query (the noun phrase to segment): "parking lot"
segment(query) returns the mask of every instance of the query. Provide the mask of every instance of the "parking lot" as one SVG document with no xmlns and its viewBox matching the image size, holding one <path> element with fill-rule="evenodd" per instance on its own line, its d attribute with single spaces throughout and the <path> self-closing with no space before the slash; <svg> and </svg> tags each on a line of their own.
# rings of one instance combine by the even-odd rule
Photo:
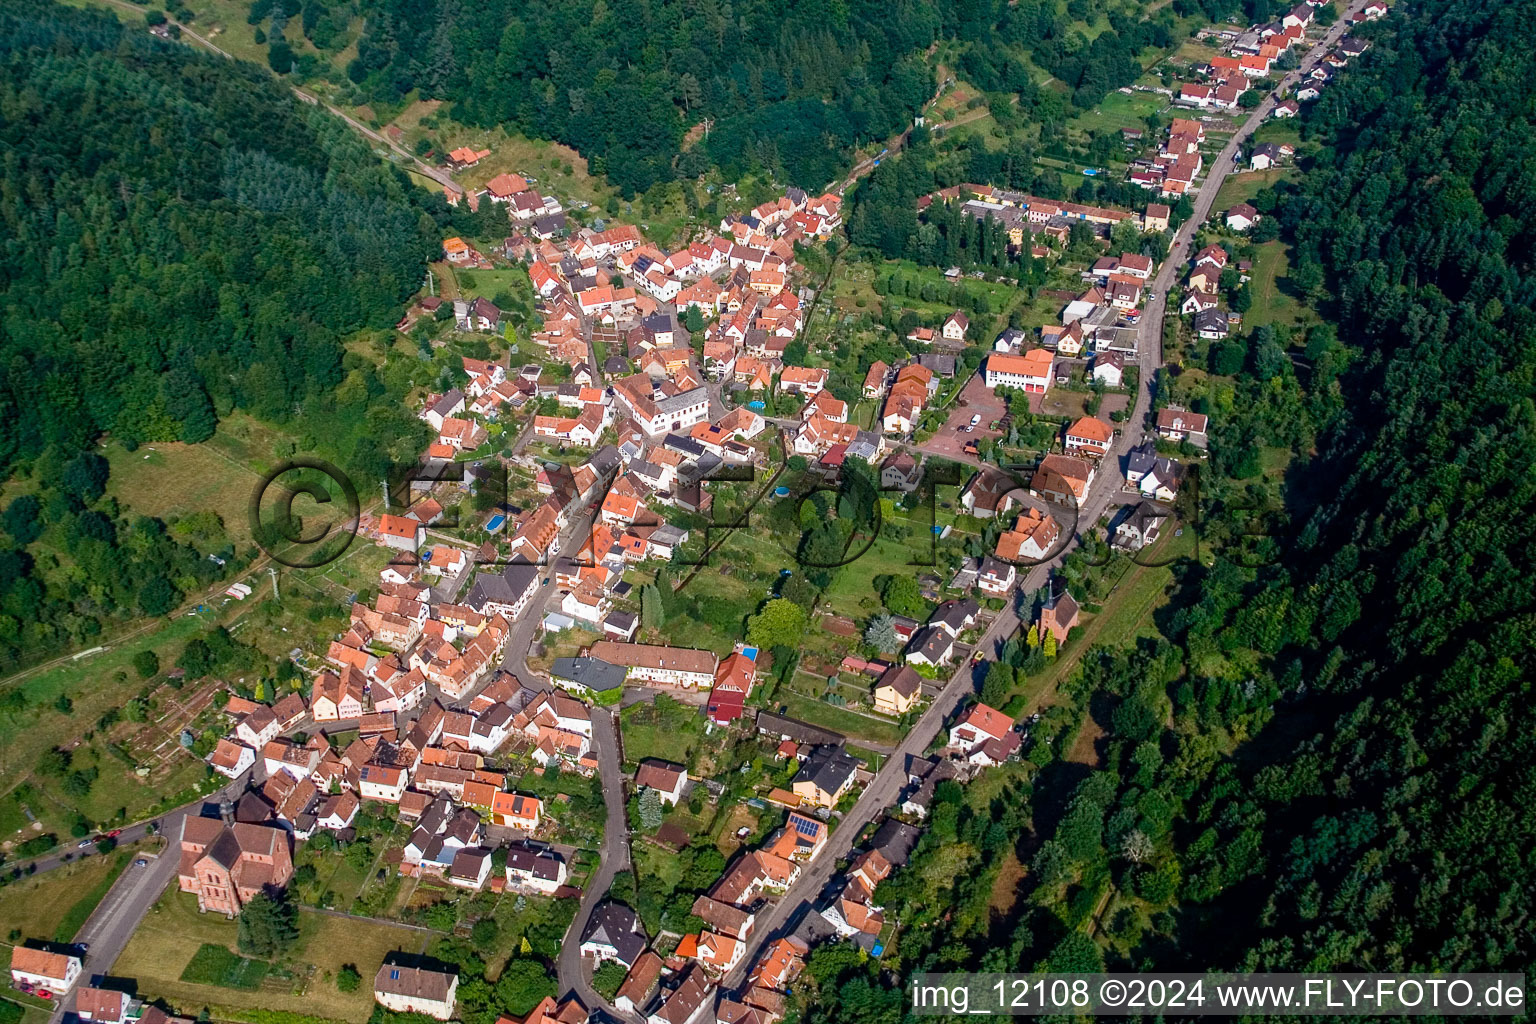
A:
<svg viewBox="0 0 1536 1024">
<path fill-rule="evenodd" d="M 925 451 L 943 456 L 960 457 L 964 447 L 969 441 L 986 437 L 995 438 L 1001 436 L 1001 432 L 990 429 L 993 423 L 1007 411 L 1006 403 L 987 389 L 981 375 L 975 375 L 968 381 L 954 404 L 944 425 L 923 447 Z M 979 414 L 982 418 L 974 431 L 965 432 L 964 428 L 970 424 L 972 417 Z M 1035 397 L 1031 396 L 1031 408 L 1035 407 Z"/>
</svg>

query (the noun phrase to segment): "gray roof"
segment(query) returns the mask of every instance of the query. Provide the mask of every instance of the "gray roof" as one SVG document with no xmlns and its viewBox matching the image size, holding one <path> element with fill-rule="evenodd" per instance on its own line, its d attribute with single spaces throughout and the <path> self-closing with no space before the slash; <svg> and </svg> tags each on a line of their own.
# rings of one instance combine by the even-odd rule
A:
<svg viewBox="0 0 1536 1024">
<path fill-rule="evenodd" d="M 701 386 L 683 391 L 676 395 L 660 399 L 655 403 L 658 410 L 663 413 L 677 412 L 702 402 L 707 402 L 708 398 L 706 390 Z"/>
<path fill-rule="evenodd" d="M 1147 441 L 1133 448 L 1127 453 L 1126 473 L 1148 473 L 1155 465 L 1157 458 L 1155 442 Z"/>
<path fill-rule="evenodd" d="M 844 787 L 852 777 L 860 762 L 839 745 L 826 745 L 815 748 L 794 777 L 794 782 L 809 781 L 826 793 L 835 793 Z"/>
<path fill-rule="evenodd" d="M 648 939 L 635 911 L 623 904 L 607 901 L 595 909 L 582 935 L 582 943 L 593 942 L 610 946 L 617 950 L 619 958 L 626 964 L 632 963 L 647 947 Z"/>
<path fill-rule="evenodd" d="M 762 733 L 789 738 L 800 744 L 835 744 L 843 739 L 841 734 L 803 721 L 768 711 L 759 711 L 755 720 L 757 728 Z"/>
<path fill-rule="evenodd" d="M 601 476 L 617 470 L 622 464 L 622 458 L 617 448 L 610 443 L 600 448 L 589 457 L 587 465 Z"/>
<path fill-rule="evenodd" d="M 969 599 L 945 601 L 938 607 L 930 618 L 930 624 L 945 624 L 957 632 L 964 628 L 966 619 L 973 619 L 981 610 L 976 601 Z"/>
<path fill-rule="evenodd" d="M 563 858 L 553 849 L 543 844 L 522 840 L 511 843 L 507 849 L 507 868 L 528 873 L 537 878 L 552 881 L 558 879 L 563 865 Z"/>
<path fill-rule="evenodd" d="M 609 691 L 622 686 L 627 675 L 626 669 L 595 658 L 586 657 L 556 658 L 551 666 L 551 676 L 570 681 L 596 692 Z"/>
<path fill-rule="evenodd" d="M 538 586 L 539 567 L 522 563 L 507 564 L 500 574 L 480 573 L 474 583 L 464 603 L 477 611 L 481 611 L 488 602 L 513 605 Z"/>
<path fill-rule="evenodd" d="M 1197 331 L 1214 330 L 1225 336 L 1228 332 L 1228 314 L 1224 311 L 1213 307 L 1208 309 L 1201 310 L 1195 314 L 1194 325 Z"/>
<path fill-rule="evenodd" d="M 869 848 L 879 852 L 895 867 L 905 866 L 921 834 L 919 829 L 888 817 L 882 823 L 868 843 Z"/>
<path fill-rule="evenodd" d="M 448 390 L 431 408 L 432 411 L 445 416 L 451 414 L 455 407 L 462 403 L 465 399 L 464 393 L 458 388 Z"/>
<path fill-rule="evenodd" d="M 930 662 L 937 662 L 947 658 L 954 645 L 954 637 L 942 627 L 930 625 L 925 627 L 913 637 L 909 644 L 909 652 L 920 653 Z"/>
</svg>

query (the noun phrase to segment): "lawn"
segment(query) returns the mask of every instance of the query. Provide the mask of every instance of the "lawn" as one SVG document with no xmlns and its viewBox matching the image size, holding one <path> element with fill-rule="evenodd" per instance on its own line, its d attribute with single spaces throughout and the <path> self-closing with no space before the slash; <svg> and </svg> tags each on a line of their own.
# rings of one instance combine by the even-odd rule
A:
<svg viewBox="0 0 1536 1024">
<path fill-rule="evenodd" d="M 251 537 L 248 509 L 253 490 L 260 482 L 262 476 L 248 465 L 238 463 L 211 444 L 185 444 L 174 442 L 154 442 L 129 453 L 118 443 L 107 443 L 104 452 L 112 468 L 106 493 L 138 513 L 170 522 L 196 512 L 212 511 L 223 525 L 224 534 L 232 543 L 246 544 Z"/>
<path fill-rule="evenodd" d="M 838 732 L 853 740 L 881 746 L 891 746 L 899 742 L 905 734 L 898 724 L 888 719 L 863 714 L 803 695 L 787 688 L 780 688 L 775 695 L 776 702 L 785 706 L 785 715 Z"/>
<path fill-rule="evenodd" d="M 1165 110 L 1168 105 L 1167 98 L 1161 94 L 1137 91 L 1129 95 L 1112 90 L 1093 111 L 1081 114 L 1068 123 L 1068 128 L 1086 133 L 1099 134 L 1118 131 L 1123 128 L 1144 128 L 1147 116 Z M 1117 151 L 1116 158 L 1121 159 L 1124 151 Z"/>
<path fill-rule="evenodd" d="M 343 993 L 336 988 L 334 977 L 343 965 L 352 964 L 368 979 L 389 952 L 421 953 L 434 934 L 357 918 L 338 917 L 306 911 L 300 913 L 300 938 L 291 952 L 274 964 L 244 966 L 236 958 L 237 923 L 222 916 L 199 914 L 193 895 L 180 893 L 173 884 L 155 904 L 112 969 L 112 975 L 137 979 L 140 994 L 147 998 L 161 998 L 181 1007 L 209 1007 L 217 1018 L 241 1020 L 242 1011 L 277 1010 L 348 1021 L 365 1021 L 372 1010 L 372 992 L 366 984 L 357 992 Z M 238 981 L 240 989 L 188 978 Z M 208 945 L 228 952 L 223 956 L 207 950 Z"/>
<path fill-rule="evenodd" d="M 1313 322 L 1316 316 L 1309 308 L 1288 291 L 1289 250 L 1284 242 L 1274 241 L 1258 245 L 1250 284 L 1253 300 L 1252 306 L 1244 316 L 1244 328 L 1250 330 L 1265 323 L 1285 327 Z"/>
<path fill-rule="evenodd" d="M 40 939 L 56 941 L 70 941 L 127 863 L 131 853 L 125 850 L 108 857 L 93 856 L 74 861 L 54 870 L 22 879 L 0 890 L 0 936 L 20 933 L 21 939 Z"/>
<path fill-rule="evenodd" d="M 647 758 L 657 758 L 675 763 L 690 764 L 704 736 L 704 718 L 696 708 L 673 701 L 671 707 L 661 710 L 649 703 L 639 703 L 624 709 L 620 716 L 623 753 L 626 761 L 638 762 Z"/>
<path fill-rule="evenodd" d="M 252 991 L 259 988 L 271 965 L 266 961 L 243 957 L 217 943 L 204 943 L 189 962 L 179 978 L 183 982 Z"/>
<path fill-rule="evenodd" d="M 1226 176 L 1212 208 L 1219 214 L 1239 203 L 1249 202 L 1264 188 L 1271 187 L 1280 181 L 1294 179 L 1298 172 L 1294 167 L 1274 167 L 1261 171 L 1247 171 Z"/>
</svg>

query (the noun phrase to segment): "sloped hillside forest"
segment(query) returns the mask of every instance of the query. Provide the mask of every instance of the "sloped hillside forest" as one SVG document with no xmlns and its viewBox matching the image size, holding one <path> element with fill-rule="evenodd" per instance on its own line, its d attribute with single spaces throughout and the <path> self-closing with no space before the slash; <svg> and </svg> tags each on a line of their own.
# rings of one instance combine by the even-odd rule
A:
<svg viewBox="0 0 1536 1024">
<path fill-rule="evenodd" d="M 1331 323 L 1290 341 L 1289 358 L 1263 358 L 1274 338 L 1256 339 L 1237 400 L 1238 424 L 1212 439 L 1218 471 L 1255 444 L 1292 446 L 1304 458 L 1290 471 L 1293 520 L 1271 558 L 1181 569 L 1177 601 L 1158 622 L 1164 638 L 1125 652 L 1091 651 L 1069 707 L 1046 715 L 1025 754 L 1043 768 L 1029 782 L 976 797 L 956 787 L 941 797 L 914 863 L 884 883 L 880 898 L 904 923 L 899 974 L 922 969 L 1009 969 L 1530 970 L 1534 949 L 1531 878 L 1536 877 L 1536 712 L 1532 699 L 1536 554 L 1529 525 L 1536 502 L 1536 337 L 1532 261 L 1536 235 L 1536 134 L 1528 113 L 1536 96 L 1530 0 L 1418 0 L 1395 9 L 1369 53 L 1306 117 L 1304 130 L 1327 146 L 1301 182 L 1260 198 L 1295 245 L 1294 274 Z M 904 1000 L 851 946 L 813 952 L 809 972 L 820 993 L 814 1021 L 897 1021 Z M 1099 769 L 1058 760 L 1089 713 L 1106 730 Z"/>
<path fill-rule="evenodd" d="M 341 339 L 362 327 L 390 327 L 420 282 L 448 210 L 419 207 L 404 176 L 383 166 L 340 122 L 300 103 L 263 68 L 222 60 L 123 26 L 110 14 L 8 0 L 0 11 L 0 481 L 23 469 L 31 484 L 5 506 L 0 539 L 0 665 L 96 634 L 110 616 L 165 613 L 220 572 L 202 550 L 172 537 L 160 521 L 127 515 L 102 499 L 109 467 L 92 448 L 104 431 L 130 449 L 145 441 L 205 441 L 222 417 L 239 408 L 275 422 L 326 411 L 329 456 L 348 462 L 360 434 L 373 449 L 420 429 L 396 403 L 380 403 L 380 414 L 336 409 L 333 397 L 348 371 Z M 35 540 L 43 537 L 72 568 L 45 588 L 37 569 Z M 363 395 L 384 392 L 369 363 Z"/>
<path fill-rule="evenodd" d="M 1025 116 L 1037 109 L 1059 122 L 1067 110 L 1062 95 L 1036 87 L 1027 59 L 1071 86 L 1071 101 L 1085 108 L 1140 75 L 1137 53 L 1173 42 L 1175 15 L 1203 7 L 1181 0 L 1148 17 L 1139 5 L 1074 1 L 1061 10 L 1055 0 L 728 0 L 587 0 L 529 4 L 513 0 L 305 0 L 254 0 L 250 18 L 302 16 L 308 37 L 324 51 L 352 10 L 366 15 L 366 28 L 346 74 L 367 99 L 391 104 L 410 94 L 452 101 L 455 119 L 483 127 L 503 126 L 570 144 L 629 195 L 718 165 L 727 177 L 765 167 L 806 188 L 819 188 L 845 172 L 854 146 L 900 133 L 935 89 L 924 51 L 940 37 L 969 42 L 959 73 L 983 88 L 1016 93 Z M 1071 30 L 1074 19 L 1092 20 L 1106 13 L 1109 27 L 1089 41 Z M 709 119 L 714 126 L 705 142 L 684 143 L 689 130 Z M 1237 10 L 1234 0 L 1215 0 L 1215 9 Z"/>
</svg>

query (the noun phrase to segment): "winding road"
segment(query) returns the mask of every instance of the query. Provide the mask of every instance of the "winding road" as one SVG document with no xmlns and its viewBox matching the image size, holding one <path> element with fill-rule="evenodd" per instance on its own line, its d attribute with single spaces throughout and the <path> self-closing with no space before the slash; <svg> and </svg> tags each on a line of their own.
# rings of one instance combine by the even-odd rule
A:
<svg viewBox="0 0 1536 1024">
<path fill-rule="evenodd" d="M 722 979 L 721 992 L 738 991 L 766 943 L 792 930 L 819 896 L 865 827 L 896 802 L 905 784 L 905 755 L 924 753 L 965 698 L 973 693 L 986 665 L 968 663 L 955 672 L 832 833 L 823 851 L 782 898 L 761 913 L 739 964 Z M 1140 382 L 1128 423 L 1144 423 L 1150 410 L 1153 372 L 1163 364 L 1162 330 L 1168 293 L 1188 257 L 1195 234 L 1208 217 L 1238 149 L 1272 110 L 1279 96 L 1315 65 L 1348 28 L 1342 17 L 1241 125 L 1213 162 L 1194 203 L 1195 215 L 1180 228 L 1150 287 L 1157 297 L 1146 304 L 1139 331 L 1138 358 Z M 605 833 L 597 864 L 557 957 L 561 992 L 574 992 L 587 1006 L 621 1020 L 634 1020 L 594 992 L 580 954 L 580 936 L 596 904 L 605 896 L 615 874 L 631 865 L 616 721 L 611 709 L 593 708 L 593 739 L 605 801 Z M 174 875 L 178 854 L 171 848 L 145 865 L 128 867 L 75 938 L 89 945 L 83 978 L 108 972 L 142 919 Z M 977 647 L 994 658 L 1019 625 L 1019 596 L 1040 589 L 1071 546 L 1071 541 L 1054 557 L 1023 572 L 1013 601 L 992 620 Z M 541 595 L 514 625 L 503 665 L 525 682 L 533 680 L 525 656 L 554 588 L 548 585 L 554 569 L 548 565 L 541 576 Z M 319 104 L 370 139 L 384 145 L 447 188 L 462 191 L 445 173 L 423 162 L 387 138 L 310 93 L 294 87 L 295 94 L 307 103 Z M 1098 474 L 1076 518 L 1075 542 L 1117 501 L 1119 474 L 1108 471 Z M 1141 438 L 1129 430 L 1116 437 L 1102 465 L 1110 467 Z M 161 829 L 168 838 L 179 833 L 180 819 L 203 800 L 161 817 Z M 215 53 L 231 55 L 183 24 L 181 33 Z M 142 837 L 147 830 L 143 823 L 124 830 L 123 843 Z M 61 999 L 52 1019 L 56 1023 L 73 1003 L 73 992 Z M 569 536 L 590 525 L 591 511 L 571 524 Z M 851 170 L 844 187 L 873 165 L 868 159 Z M 64 862 L 57 853 L 37 863 L 41 871 Z M 216 800 L 243 787 L 242 780 L 204 799 Z M 138 13 L 142 10 L 125 0 L 103 1 Z M 1359 12 L 1367 0 L 1352 0 L 1347 13 Z"/>
</svg>

